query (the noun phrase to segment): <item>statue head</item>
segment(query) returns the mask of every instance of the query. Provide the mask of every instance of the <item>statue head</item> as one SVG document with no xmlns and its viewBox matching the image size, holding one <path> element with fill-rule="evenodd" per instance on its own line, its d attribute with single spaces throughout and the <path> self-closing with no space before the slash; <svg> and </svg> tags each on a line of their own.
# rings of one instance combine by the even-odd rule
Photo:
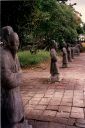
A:
<svg viewBox="0 0 85 128">
<path fill-rule="evenodd" d="M 62 47 L 67 47 L 67 45 L 65 41 L 64 41 L 62 45 Z"/>
<path fill-rule="evenodd" d="M 5 43 L 9 42 L 9 35 L 13 32 L 13 28 L 10 26 L 6 26 L 2 28 L 1 35 L 1 39 L 3 43 Z"/>
<path fill-rule="evenodd" d="M 14 32 L 12 27 L 10 26 L 6 26 L 2 28 L 1 36 L 2 35 L 1 37 L 5 47 L 11 50 L 12 53 L 16 53 L 18 49 L 19 45 L 19 38 L 17 34 L 17 33 Z"/>
<path fill-rule="evenodd" d="M 67 43 L 67 47 L 70 47 L 72 45 L 69 43 Z"/>
<path fill-rule="evenodd" d="M 9 47 L 10 49 L 13 53 L 16 53 L 18 51 L 19 43 L 19 38 L 17 33 L 16 32 L 12 32 L 9 37 L 8 49 Z"/>
<path fill-rule="evenodd" d="M 55 49 L 56 51 L 58 47 L 58 46 L 57 42 L 55 40 L 51 40 L 51 45 L 50 43 L 51 46 L 50 47 Z"/>
</svg>

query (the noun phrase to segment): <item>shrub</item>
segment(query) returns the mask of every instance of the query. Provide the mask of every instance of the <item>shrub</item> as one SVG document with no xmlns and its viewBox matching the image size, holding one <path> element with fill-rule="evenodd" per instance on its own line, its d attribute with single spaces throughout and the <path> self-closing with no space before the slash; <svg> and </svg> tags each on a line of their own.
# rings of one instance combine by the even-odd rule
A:
<svg viewBox="0 0 85 128">
<path fill-rule="evenodd" d="M 18 52 L 18 54 L 21 66 L 22 67 L 28 67 L 29 66 L 38 64 L 49 59 L 50 57 L 49 52 L 47 51 L 40 51 L 36 54 L 32 54 L 28 51 L 22 51 Z"/>
</svg>

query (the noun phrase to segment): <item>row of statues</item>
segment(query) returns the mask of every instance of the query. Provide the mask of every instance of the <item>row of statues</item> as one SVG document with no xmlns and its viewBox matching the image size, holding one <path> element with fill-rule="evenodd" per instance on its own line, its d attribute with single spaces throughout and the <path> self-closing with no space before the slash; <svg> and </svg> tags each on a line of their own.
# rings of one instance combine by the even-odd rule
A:
<svg viewBox="0 0 85 128">
<path fill-rule="evenodd" d="M 22 72 L 20 66 L 20 65 L 17 54 L 18 49 L 19 45 L 19 38 L 17 33 L 15 32 L 14 32 L 13 28 L 9 26 L 6 26 L 2 28 L 1 35 L 0 50 L 1 48 L 1 127 L 4 128 L 28 128 L 30 127 L 28 124 L 26 119 L 25 118 L 24 112 L 23 105 L 20 93 L 20 85 L 22 85 L 22 81 L 21 76 L 22 78 Z M 61 81 L 59 76 L 60 75 L 57 61 L 56 50 L 57 52 L 58 47 L 57 43 L 53 40 L 51 40 L 50 50 L 51 62 L 50 70 L 51 78 L 50 77 L 51 82 Z M 71 45 L 70 44 L 66 45 L 66 43 L 63 43 L 62 52 L 63 55 L 62 66 L 64 68 L 68 67 L 68 61 L 71 62 L 74 57 L 74 48 L 69 46 Z M 78 46 L 75 48 L 78 54 L 80 53 L 79 49 L 77 48 Z"/>
<path fill-rule="evenodd" d="M 68 62 L 73 62 L 71 61 L 75 58 L 74 57 L 75 54 L 79 56 L 80 54 L 81 45 L 80 44 L 76 44 L 75 46 L 70 44 L 66 44 L 64 41 L 62 51 L 63 52 L 63 56 L 62 67 L 67 68 L 68 66 Z"/>
<path fill-rule="evenodd" d="M 68 62 L 72 62 L 72 61 L 74 58 L 75 54 L 79 56 L 80 55 L 81 45 L 79 43 L 75 45 L 75 46 L 68 43 L 67 45 L 64 41 L 63 43 L 62 48 L 62 68 L 67 68 L 68 66 Z M 57 54 L 56 56 L 58 49 L 57 51 L 58 47 L 58 46 L 56 42 L 54 41 L 56 40 L 52 40 L 51 42 L 50 51 L 51 60 L 50 71 L 51 76 L 50 81 L 52 83 L 61 81 L 59 80 L 61 79 L 59 73 L 60 75 L 59 70 L 57 57 Z"/>
</svg>

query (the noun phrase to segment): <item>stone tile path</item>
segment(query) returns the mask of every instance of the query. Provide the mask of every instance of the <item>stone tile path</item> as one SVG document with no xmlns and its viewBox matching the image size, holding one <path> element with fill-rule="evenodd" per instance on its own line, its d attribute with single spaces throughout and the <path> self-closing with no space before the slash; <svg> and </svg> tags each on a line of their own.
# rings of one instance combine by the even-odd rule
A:
<svg viewBox="0 0 85 128">
<path fill-rule="evenodd" d="M 46 68 L 47 69 L 39 69 L 29 70 L 23 71 L 23 77 L 24 83 L 22 87 L 21 88 L 21 93 L 24 105 L 25 113 L 29 123 L 30 124 L 34 127 L 32 128 L 85 128 L 85 53 L 81 53 L 81 55 L 77 57 L 76 55 L 75 60 L 74 58 L 73 62 L 69 63 L 69 68 L 65 69 L 60 68 L 60 74 L 61 72 L 62 81 L 58 83 L 56 83 L 50 84 L 48 80 L 49 76 L 50 76 L 49 71 L 49 63 Z M 61 63 L 59 63 L 59 65 L 61 68 Z"/>
</svg>

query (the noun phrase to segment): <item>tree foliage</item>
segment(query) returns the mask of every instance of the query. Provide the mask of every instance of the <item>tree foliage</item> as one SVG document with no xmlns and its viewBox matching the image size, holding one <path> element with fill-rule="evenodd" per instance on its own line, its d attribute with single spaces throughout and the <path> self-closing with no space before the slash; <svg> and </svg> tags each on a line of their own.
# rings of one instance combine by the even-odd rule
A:
<svg viewBox="0 0 85 128">
<path fill-rule="evenodd" d="M 85 33 L 85 22 L 83 25 L 84 35 Z"/>
<path fill-rule="evenodd" d="M 60 43 L 61 43 L 63 39 L 67 42 L 74 42 L 76 39 L 78 35 L 77 28 L 80 25 L 81 21 L 82 20 L 75 18 L 77 17 L 75 13 L 74 14 L 74 9 L 72 7 L 62 3 L 59 3 L 55 0 L 47 0 L 49 1 L 43 0 L 36 0 L 35 9 L 34 13 L 35 11 L 33 22 L 34 26 L 33 29 L 33 33 L 36 38 L 42 38 L 40 39 L 45 38 L 45 39 L 49 38 L 54 39 Z"/>
<path fill-rule="evenodd" d="M 29 42 L 33 43 L 36 42 L 39 46 L 40 42 L 42 45 L 46 44 L 45 46 L 49 45 L 48 39 L 55 39 L 59 44 L 61 43 L 63 39 L 67 42 L 74 42 L 78 36 L 78 34 L 82 33 L 82 28 L 80 31 L 80 23 L 82 22 L 80 16 L 79 18 L 75 12 L 74 8 L 70 6 L 65 4 L 65 2 L 68 0 L 29 0 L 25 1 L 25 0 L 23 1 L 3 1 L 1 2 L 2 12 L 2 18 L 1 16 L 2 23 L 1 21 L 2 26 L 7 25 L 11 25 L 18 33 L 20 37 L 22 44 L 21 42 L 21 46 L 24 46 L 29 44 Z"/>
</svg>

